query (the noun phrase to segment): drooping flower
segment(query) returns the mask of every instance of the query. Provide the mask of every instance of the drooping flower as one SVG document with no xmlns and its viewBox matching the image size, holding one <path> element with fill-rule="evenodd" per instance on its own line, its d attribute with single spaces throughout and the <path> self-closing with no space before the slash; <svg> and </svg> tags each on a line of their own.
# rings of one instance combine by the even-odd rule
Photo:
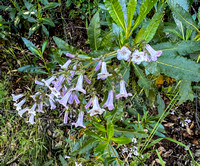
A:
<svg viewBox="0 0 200 166">
<path fill-rule="evenodd" d="M 93 101 L 93 108 L 87 113 L 90 113 L 90 116 L 93 116 L 97 114 L 101 115 L 105 110 L 100 108 L 97 96 L 94 96 Z"/>
<path fill-rule="evenodd" d="M 44 82 L 47 87 L 49 87 L 51 83 L 55 80 L 55 78 L 57 77 L 53 76 L 52 77 L 46 80 L 43 79 L 40 81 Z"/>
<path fill-rule="evenodd" d="M 146 49 L 150 54 L 151 56 L 151 60 L 153 61 L 157 61 L 157 57 L 161 56 L 162 52 L 163 51 L 158 50 L 160 51 L 156 51 L 148 44 L 147 43 L 145 47 Z"/>
<path fill-rule="evenodd" d="M 74 94 L 74 100 L 77 105 L 78 103 L 79 105 L 80 101 L 78 98 L 77 94 Z"/>
<path fill-rule="evenodd" d="M 82 164 L 80 163 L 75 162 L 75 166 L 82 166 Z"/>
<path fill-rule="evenodd" d="M 67 52 L 66 56 L 71 58 L 75 58 L 75 55 L 68 53 Z"/>
<path fill-rule="evenodd" d="M 93 102 L 93 98 L 91 98 L 87 104 L 85 106 L 86 110 L 87 109 L 91 106 Z"/>
<path fill-rule="evenodd" d="M 67 93 L 63 96 L 61 100 L 57 99 L 56 101 L 57 101 L 67 109 L 68 109 L 67 103 L 69 99 L 69 97 L 70 97 L 72 93 L 72 89 L 69 89 Z"/>
<path fill-rule="evenodd" d="M 82 111 L 81 110 L 78 116 L 78 119 L 76 123 L 72 123 L 73 126 L 74 124 L 76 128 L 77 127 L 79 126 L 85 128 L 87 127 L 83 125 L 83 120 L 84 112 Z"/>
<path fill-rule="evenodd" d="M 148 61 L 148 57 L 146 53 L 144 52 L 140 52 L 139 50 L 135 50 L 133 54 L 132 53 L 132 57 L 131 61 L 134 63 L 139 64 L 144 61 Z"/>
<path fill-rule="evenodd" d="M 54 94 L 52 92 L 50 95 L 46 95 L 49 97 L 49 101 L 51 108 L 50 107 L 51 110 L 56 108 L 56 105 L 54 103 Z"/>
<path fill-rule="evenodd" d="M 35 111 L 38 112 L 44 113 L 43 108 L 43 102 L 40 102 L 38 105 L 38 109 Z"/>
<path fill-rule="evenodd" d="M 101 60 L 100 60 L 94 70 L 97 71 L 100 69 L 102 62 Z"/>
<path fill-rule="evenodd" d="M 86 94 L 86 92 L 83 88 L 83 75 L 81 74 L 78 79 L 76 86 L 74 89 L 74 90 L 79 91 L 85 94 Z"/>
<path fill-rule="evenodd" d="M 28 121 L 26 122 L 32 124 L 32 126 L 35 122 L 34 121 L 35 114 L 33 114 L 31 113 Z"/>
<path fill-rule="evenodd" d="M 32 98 L 33 98 L 34 101 L 36 101 L 36 97 L 42 93 L 38 92 L 34 93 L 36 94 L 29 96 Z"/>
<path fill-rule="evenodd" d="M 37 80 L 35 80 L 35 84 L 43 86 L 41 85 L 44 85 L 44 83 Z"/>
<path fill-rule="evenodd" d="M 87 83 L 90 84 L 91 84 L 91 82 L 85 74 L 84 77 Z"/>
<path fill-rule="evenodd" d="M 127 93 L 125 86 L 125 82 L 126 81 L 122 80 L 120 82 L 120 93 L 115 96 L 118 100 L 119 98 L 123 97 L 127 98 L 128 96 L 132 96 L 132 94 L 131 93 Z"/>
<path fill-rule="evenodd" d="M 68 118 L 68 113 L 70 112 L 66 111 L 65 110 L 64 119 L 64 124 L 67 124 Z"/>
<path fill-rule="evenodd" d="M 113 100 L 113 90 L 110 90 L 108 96 L 106 103 L 102 106 L 105 107 L 106 107 L 110 110 L 113 110 L 114 109 Z"/>
<path fill-rule="evenodd" d="M 25 102 L 26 100 L 26 98 L 25 98 L 18 103 L 14 103 L 14 106 L 16 106 L 16 110 L 19 111 Z"/>
<path fill-rule="evenodd" d="M 102 62 L 101 73 L 99 73 L 97 79 L 100 79 L 105 80 L 107 77 L 112 75 L 113 74 L 109 74 L 107 71 L 106 62 Z"/>
<path fill-rule="evenodd" d="M 61 65 L 61 69 L 67 69 L 68 67 L 72 61 L 72 60 L 69 59 L 64 65 Z"/>
<path fill-rule="evenodd" d="M 37 105 L 35 102 L 32 107 L 30 107 L 32 108 L 28 110 L 29 115 L 30 114 L 34 114 L 35 116 L 36 112 L 35 110 Z"/>
<path fill-rule="evenodd" d="M 13 98 L 13 101 L 16 101 L 25 95 L 23 94 L 19 94 L 17 95 L 11 94 Z"/>
<path fill-rule="evenodd" d="M 131 52 L 127 47 L 123 46 L 122 48 L 117 50 L 118 56 L 117 54 L 117 59 L 120 60 L 122 60 L 123 59 L 127 61 L 130 60 Z"/>
<path fill-rule="evenodd" d="M 62 83 L 63 83 L 65 79 L 64 75 L 60 75 L 58 79 L 54 82 L 54 87 L 58 92 L 62 87 Z"/>
<path fill-rule="evenodd" d="M 25 112 L 29 110 L 27 106 L 26 108 L 22 109 L 23 110 L 18 111 L 19 116 L 22 117 L 22 116 Z"/>
</svg>

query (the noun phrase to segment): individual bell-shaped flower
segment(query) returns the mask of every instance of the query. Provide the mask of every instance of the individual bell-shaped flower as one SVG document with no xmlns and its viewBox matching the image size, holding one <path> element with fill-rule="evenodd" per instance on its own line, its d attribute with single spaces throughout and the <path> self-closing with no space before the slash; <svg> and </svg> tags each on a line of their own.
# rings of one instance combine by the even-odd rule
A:
<svg viewBox="0 0 200 166">
<path fill-rule="evenodd" d="M 65 55 L 70 58 L 75 58 L 75 55 L 68 53 Z"/>
<path fill-rule="evenodd" d="M 69 89 L 67 93 L 63 96 L 61 100 L 57 99 L 56 101 L 57 101 L 67 109 L 68 109 L 67 103 L 72 93 L 72 89 Z"/>
<path fill-rule="evenodd" d="M 91 84 L 91 82 L 85 74 L 84 77 L 87 83 L 90 84 Z"/>
<path fill-rule="evenodd" d="M 116 95 L 117 100 L 118 99 L 122 97 L 128 98 L 126 97 L 131 96 L 133 95 L 131 93 L 127 93 L 125 86 L 125 82 L 126 81 L 122 80 L 120 82 L 120 93 Z"/>
<path fill-rule="evenodd" d="M 66 111 L 65 110 L 64 119 L 64 124 L 67 124 L 68 118 L 68 113 L 70 112 Z"/>
<path fill-rule="evenodd" d="M 120 60 L 125 59 L 123 60 L 129 61 L 130 60 L 131 52 L 127 47 L 123 46 L 122 48 L 117 50 L 118 56 L 117 54 L 117 59 Z"/>
<path fill-rule="evenodd" d="M 43 86 L 44 84 L 44 83 L 37 80 L 35 80 L 35 84 Z"/>
<path fill-rule="evenodd" d="M 53 76 L 52 77 L 46 80 L 43 79 L 40 81 L 44 82 L 47 87 L 49 87 L 51 83 L 55 80 L 55 78 L 57 77 Z"/>
<path fill-rule="evenodd" d="M 157 59 L 157 57 L 161 56 L 162 52 L 163 51 L 156 51 L 148 44 L 146 44 L 146 47 L 145 47 L 148 52 L 149 52 L 151 56 L 151 60 L 154 61 L 158 60 Z"/>
<path fill-rule="evenodd" d="M 149 60 L 147 58 L 147 56 L 145 52 L 140 52 L 139 50 L 135 50 L 133 54 L 132 53 L 132 57 L 131 61 L 134 63 L 139 64 L 144 61 L 145 61 Z"/>
<path fill-rule="evenodd" d="M 43 108 L 43 102 L 40 102 L 38 105 L 38 109 L 35 111 L 38 112 L 44 113 Z"/>
<path fill-rule="evenodd" d="M 11 94 L 13 98 L 13 101 L 16 101 L 25 95 L 23 94 L 19 94 L 17 95 Z"/>
<path fill-rule="evenodd" d="M 76 128 L 77 127 L 79 126 L 85 128 L 87 127 L 83 125 L 83 120 L 84 112 L 82 111 L 81 110 L 78 116 L 78 119 L 76 123 L 72 123 L 73 126 L 74 124 Z"/>
<path fill-rule="evenodd" d="M 93 108 L 87 113 L 90 113 L 90 116 L 93 116 L 97 114 L 101 115 L 105 110 L 100 108 L 97 96 L 94 96 L 93 101 Z"/>
<path fill-rule="evenodd" d="M 32 114 L 36 115 L 36 111 L 35 111 L 37 104 L 35 102 L 32 107 L 30 107 L 32 108 L 28 110 L 29 115 L 30 114 Z"/>
<path fill-rule="evenodd" d="M 35 114 L 33 114 L 31 113 L 28 121 L 26 122 L 32 124 L 32 126 L 35 122 L 34 121 Z"/>
<path fill-rule="evenodd" d="M 105 80 L 107 77 L 112 75 L 113 74 L 109 74 L 107 71 L 106 62 L 102 62 L 101 73 L 99 73 L 97 79 L 100 79 Z"/>
<path fill-rule="evenodd" d="M 106 103 L 102 106 L 105 107 L 106 107 L 110 110 L 113 110 L 114 109 L 113 100 L 113 90 L 110 90 L 108 96 Z"/>
<path fill-rule="evenodd" d="M 27 100 L 25 98 L 18 103 L 14 103 L 14 106 L 16 106 L 16 110 L 19 111 L 25 102 Z"/>
<path fill-rule="evenodd" d="M 74 90 L 79 91 L 85 94 L 86 94 L 86 92 L 83 88 L 83 75 L 81 74 L 78 79 L 76 86 L 74 89 Z"/>
<path fill-rule="evenodd" d="M 69 59 L 64 65 L 61 65 L 61 69 L 68 69 L 68 67 L 72 61 L 72 60 Z"/>
<path fill-rule="evenodd" d="M 23 110 L 18 111 L 19 116 L 22 117 L 22 116 L 25 112 L 29 110 L 27 106 L 26 108 L 22 109 Z"/>
<path fill-rule="evenodd" d="M 87 109 L 91 106 L 93 102 L 93 98 L 91 98 L 87 104 L 85 106 L 86 110 Z"/>
<path fill-rule="evenodd" d="M 54 84 L 54 88 L 58 91 L 62 88 L 62 83 L 63 83 L 65 79 L 64 75 L 60 75 L 58 79 L 56 80 Z"/>
<path fill-rule="evenodd" d="M 101 68 L 102 61 L 100 60 L 94 70 L 97 71 Z"/>
</svg>

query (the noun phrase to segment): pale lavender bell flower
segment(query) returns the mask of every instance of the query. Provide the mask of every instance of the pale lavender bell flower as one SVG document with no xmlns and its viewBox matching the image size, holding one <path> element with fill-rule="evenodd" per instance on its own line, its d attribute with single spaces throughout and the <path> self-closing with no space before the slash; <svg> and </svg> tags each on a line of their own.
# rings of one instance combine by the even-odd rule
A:
<svg viewBox="0 0 200 166">
<path fill-rule="evenodd" d="M 25 112 L 29 110 L 27 106 L 26 108 L 22 109 L 23 110 L 18 111 L 19 116 L 22 117 L 22 116 Z"/>
<path fill-rule="evenodd" d="M 43 102 L 40 102 L 38 105 L 38 109 L 35 111 L 38 112 L 44 113 L 43 108 Z"/>
<path fill-rule="evenodd" d="M 100 108 L 97 96 L 94 96 L 93 101 L 93 108 L 87 113 L 90 113 L 90 116 L 93 116 L 97 114 L 101 115 L 105 110 Z"/>
<path fill-rule="evenodd" d="M 68 109 L 67 103 L 72 93 L 72 89 L 69 89 L 67 93 L 63 96 L 61 100 L 57 99 L 56 101 L 57 101 L 67 109 Z"/>
<path fill-rule="evenodd" d="M 106 107 L 110 110 L 113 110 L 114 109 L 113 100 L 113 90 L 110 90 L 108 96 L 106 103 L 102 106 L 105 107 Z"/>
<path fill-rule="evenodd" d="M 34 120 L 35 115 L 31 113 L 28 121 L 26 122 L 32 124 L 33 125 L 35 123 Z"/>
<path fill-rule="evenodd" d="M 132 94 L 131 93 L 127 93 L 125 86 L 125 82 L 126 81 L 122 80 L 120 82 L 120 93 L 115 96 L 118 100 L 119 98 L 123 97 L 127 98 L 128 96 L 132 96 Z"/>
<path fill-rule="evenodd" d="M 44 85 L 44 83 L 37 80 L 35 80 L 35 84 L 43 86 L 41 85 Z"/>
<path fill-rule="evenodd" d="M 93 98 L 91 98 L 87 104 L 85 106 L 86 110 L 87 109 L 91 106 L 93 102 Z"/>
<path fill-rule="evenodd" d="M 85 128 L 87 127 L 83 125 L 83 120 L 84 112 L 82 111 L 81 110 L 78 116 L 78 119 L 76 123 L 72 123 L 73 126 L 74 124 L 76 128 L 77 127 L 79 126 Z"/>
<path fill-rule="evenodd" d="M 78 98 L 77 94 L 74 94 L 74 100 L 77 105 L 78 103 L 79 105 L 80 101 Z"/>
<path fill-rule="evenodd" d="M 156 51 L 148 44 L 146 44 L 146 47 L 145 47 L 148 52 L 149 52 L 151 56 L 151 60 L 154 61 L 158 60 L 157 59 L 157 57 L 161 56 L 162 52 L 161 50 L 157 51 Z"/>
<path fill-rule="evenodd" d="M 56 106 L 51 98 L 50 100 L 49 98 L 50 107 L 51 105 L 50 109 L 52 110 L 56 108 Z"/>
<path fill-rule="evenodd" d="M 64 65 L 61 65 L 61 69 L 67 69 L 68 67 L 72 61 L 72 60 L 69 59 Z"/>
<path fill-rule="evenodd" d="M 99 61 L 97 65 L 94 70 L 97 71 L 100 69 L 102 62 L 103 61 Z"/>
<path fill-rule="evenodd" d="M 90 84 L 91 84 L 91 82 L 85 74 L 84 77 L 87 83 Z"/>
<path fill-rule="evenodd" d="M 71 58 L 75 58 L 75 55 L 68 53 L 67 52 L 66 56 Z"/>
<path fill-rule="evenodd" d="M 65 79 L 64 75 L 60 75 L 58 79 L 56 80 L 54 84 L 54 88 L 58 91 L 62 88 L 62 83 L 63 83 Z"/>
<path fill-rule="evenodd" d="M 106 62 L 102 62 L 101 73 L 99 73 L 97 79 L 100 79 L 105 80 L 107 77 L 112 75 L 113 74 L 109 74 L 107 71 Z"/>
<path fill-rule="evenodd" d="M 64 124 L 67 124 L 68 118 L 68 113 L 70 112 L 66 111 L 65 110 L 64 119 Z"/>
<path fill-rule="evenodd" d="M 40 81 L 44 82 L 47 87 L 49 87 L 51 83 L 55 80 L 55 78 L 57 77 L 53 76 L 52 77 L 46 80 L 43 79 Z"/>
<path fill-rule="evenodd" d="M 81 74 L 78 79 L 76 86 L 73 90 L 79 91 L 85 94 L 86 94 L 86 92 L 83 88 L 83 75 Z"/>
<path fill-rule="evenodd" d="M 13 101 L 16 101 L 25 95 L 23 94 L 19 94 L 17 95 L 11 94 L 13 98 Z"/>
<path fill-rule="evenodd" d="M 130 60 L 131 52 L 127 47 L 123 46 L 122 48 L 117 50 L 118 56 L 117 54 L 117 59 L 120 60 L 125 59 L 123 60 L 129 61 Z"/>
<path fill-rule="evenodd" d="M 132 53 L 132 57 L 131 61 L 134 63 L 138 64 L 138 66 L 141 62 L 149 60 L 147 58 L 147 56 L 145 52 L 140 52 L 139 50 L 135 50 L 133 54 Z"/>
<path fill-rule="evenodd" d="M 23 100 L 22 100 L 18 103 L 14 103 L 14 106 L 16 106 L 16 109 L 18 112 L 26 101 L 25 97 Z"/>
<path fill-rule="evenodd" d="M 37 104 L 35 102 L 32 107 L 30 107 L 32 108 L 28 110 L 29 115 L 30 114 L 32 114 L 36 115 L 35 109 L 36 109 Z"/>
</svg>

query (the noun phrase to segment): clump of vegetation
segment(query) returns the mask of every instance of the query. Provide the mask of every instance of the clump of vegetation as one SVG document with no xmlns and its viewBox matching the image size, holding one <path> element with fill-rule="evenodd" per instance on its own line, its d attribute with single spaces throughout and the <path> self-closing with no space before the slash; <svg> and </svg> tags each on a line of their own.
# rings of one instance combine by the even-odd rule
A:
<svg viewBox="0 0 200 166">
<path fill-rule="evenodd" d="M 188 160 L 194 165 L 198 165 L 198 154 L 190 147 L 178 139 L 169 137 L 167 128 L 179 123 L 188 134 L 188 138 L 199 134 L 192 131 L 194 125 L 198 127 L 198 112 L 193 113 L 196 117 L 196 122 L 191 121 L 189 117 L 176 117 L 179 113 L 174 111 L 180 105 L 189 100 L 195 99 L 194 90 L 198 91 L 198 83 L 200 79 L 199 68 L 199 53 L 200 49 L 199 12 L 197 11 L 192 15 L 190 10 L 196 2 L 178 1 L 168 1 L 147 0 L 141 1 L 131 0 L 77 1 L 73 0 L 50 2 L 46 0 L 23 0 L 1 5 L 0 9 L 6 12 L 4 18 L 0 18 L 2 31 L 0 36 L 3 41 L 3 51 L 4 58 L 2 63 L 6 66 L 3 70 L 3 80 L 0 84 L 0 101 L 2 108 L 1 122 L 0 157 L 3 165 L 15 164 L 30 165 L 119 165 L 148 165 L 149 161 L 163 165 L 167 165 L 166 160 L 169 156 L 165 149 L 156 147 L 163 142 L 170 142 L 177 145 L 180 151 L 186 153 L 181 162 Z M 70 44 L 76 34 L 67 30 L 67 13 L 71 19 L 78 18 L 85 20 L 85 27 L 77 27 L 85 30 L 84 35 L 87 35 L 87 40 L 82 50 L 78 49 Z M 62 33 L 58 37 L 56 27 L 61 24 Z M 31 40 L 38 36 L 42 41 Z M 20 43 L 9 42 L 12 38 Z M 168 118 L 172 119 L 169 123 L 165 123 Z M 173 19 L 167 16 L 172 15 Z M 6 24 L 4 20 L 9 20 Z"/>
</svg>

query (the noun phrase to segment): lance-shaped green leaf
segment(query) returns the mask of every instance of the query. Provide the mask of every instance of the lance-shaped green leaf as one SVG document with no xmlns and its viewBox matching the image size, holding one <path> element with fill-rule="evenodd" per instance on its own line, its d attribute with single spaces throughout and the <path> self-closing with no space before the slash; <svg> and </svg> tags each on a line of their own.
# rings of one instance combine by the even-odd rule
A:
<svg viewBox="0 0 200 166">
<path fill-rule="evenodd" d="M 95 149 L 95 153 L 102 153 L 104 151 L 108 144 L 108 142 L 103 142 L 99 143 L 99 144 Z"/>
<path fill-rule="evenodd" d="M 142 69 L 139 68 L 138 65 L 133 64 L 135 70 L 134 70 L 136 75 L 138 76 L 139 80 L 138 81 L 138 85 L 145 90 L 146 95 L 148 96 L 149 91 L 151 88 L 151 81 L 148 79 L 146 77 L 142 70 Z"/>
<path fill-rule="evenodd" d="M 132 23 L 133 18 L 137 3 L 137 0 L 130 0 L 128 4 L 127 11 L 127 20 L 128 24 L 127 27 L 128 33 L 130 31 Z"/>
<path fill-rule="evenodd" d="M 183 80 L 196 81 L 196 82 L 200 81 L 200 65 L 195 62 L 183 57 L 172 55 L 168 56 L 166 55 L 164 56 L 160 55 L 162 56 L 158 58 L 158 61 L 155 61 L 158 63 L 158 67 L 160 68 L 161 73 L 163 73 L 168 76 L 176 79 L 177 80 Z"/>
<path fill-rule="evenodd" d="M 140 40 L 145 40 L 146 43 L 149 43 L 154 36 L 157 30 L 161 20 L 163 16 L 162 11 L 163 13 L 163 8 L 158 11 L 160 12 L 155 13 L 151 20 L 150 20 L 149 24 L 145 29 L 145 30 L 140 37 L 138 42 L 142 41 Z"/>
<path fill-rule="evenodd" d="M 128 137 L 120 137 L 116 138 L 111 138 L 112 141 L 119 144 L 127 144 L 131 142 L 131 139 Z"/>
<path fill-rule="evenodd" d="M 113 44 L 113 42 L 115 39 L 114 33 L 110 31 L 111 32 L 106 33 L 101 42 L 101 48 L 103 49 L 111 47 Z"/>
<path fill-rule="evenodd" d="M 132 31 L 138 26 L 149 12 L 155 4 L 157 1 L 158 0 L 146 0 L 141 4 L 139 14 L 131 31 L 130 34 L 131 36 Z"/>
<path fill-rule="evenodd" d="M 41 67 L 32 65 L 25 65 L 27 66 L 23 66 L 17 69 L 18 71 L 30 73 L 41 74 L 46 74 L 46 73 Z"/>
<path fill-rule="evenodd" d="M 63 50 L 67 50 L 68 46 L 68 43 L 63 40 L 59 38 L 54 36 L 53 39 L 56 44 L 59 48 Z"/>
<path fill-rule="evenodd" d="M 179 93 L 181 97 L 179 100 L 179 103 L 177 104 L 181 104 L 187 100 L 189 100 L 193 101 L 194 97 L 191 85 L 191 81 L 183 80 L 182 80 L 179 87 Z"/>
<path fill-rule="evenodd" d="M 167 55 L 167 56 L 178 53 L 180 55 L 187 55 L 193 53 L 197 53 L 195 52 L 200 51 L 200 41 L 182 41 L 178 43 L 172 43 L 174 44 L 167 42 L 165 43 L 161 43 L 153 46 L 154 49 L 157 50 L 162 50 L 163 52 L 161 56 Z"/>
<path fill-rule="evenodd" d="M 157 99 L 158 108 L 158 112 L 159 118 L 163 113 L 165 108 L 165 104 L 163 100 L 160 95 L 161 94 L 158 94 Z"/>
<path fill-rule="evenodd" d="M 144 131 L 138 131 L 130 129 L 119 128 L 115 128 L 115 130 L 114 130 L 117 135 L 122 135 L 122 134 L 127 137 L 134 138 L 132 137 L 140 138 L 144 138 L 148 137 L 148 133 L 147 135 Z"/>
<path fill-rule="evenodd" d="M 91 21 L 87 31 L 88 37 L 90 43 L 90 47 L 95 50 L 97 50 L 100 45 L 101 42 L 100 37 L 101 31 L 100 26 L 100 22 L 99 13 L 97 12 L 93 17 Z"/>
<path fill-rule="evenodd" d="M 187 11 L 177 3 L 173 3 L 173 0 L 167 0 L 168 5 L 169 3 L 170 8 L 174 14 L 175 15 L 175 19 L 176 18 L 184 24 L 187 28 L 192 29 L 193 29 L 199 32 L 199 31 L 195 22 L 190 13 Z"/>
<path fill-rule="evenodd" d="M 114 134 L 114 126 L 112 122 L 108 121 L 107 122 L 107 137 L 109 141 L 113 136 Z"/>
<path fill-rule="evenodd" d="M 30 41 L 23 37 L 22 38 L 22 39 L 24 43 L 27 47 L 32 53 L 41 57 L 41 51 Z"/>
<path fill-rule="evenodd" d="M 120 4 L 119 0 L 104 0 L 104 2 L 108 11 L 110 14 L 113 20 L 120 26 L 121 26 L 124 31 L 126 31 L 126 28 L 124 16 L 121 5 Z"/>
</svg>

